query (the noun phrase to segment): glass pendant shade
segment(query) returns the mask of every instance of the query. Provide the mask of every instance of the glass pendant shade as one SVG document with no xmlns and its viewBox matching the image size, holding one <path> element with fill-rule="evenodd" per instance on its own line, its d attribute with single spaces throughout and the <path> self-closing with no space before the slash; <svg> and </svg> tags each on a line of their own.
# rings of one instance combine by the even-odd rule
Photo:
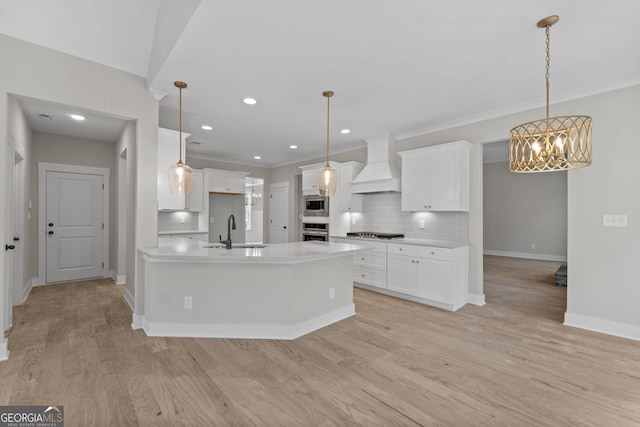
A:
<svg viewBox="0 0 640 427">
<path fill-rule="evenodd" d="M 320 174 L 319 191 L 320 195 L 324 197 L 329 196 L 335 195 L 337 180 L 337 175 L 336 170 L 332 168 L 328 163 L 321 171 Z"/>
<path fill-rule="evenodd" d="M 557 171 L 579 168 L 591 165 L 591 117 L 581 116 L 549 117 L 549 72 L 550 56 L 549 51 L 550 27 L 560 19 L 556 14 L 540 20 L 536 25 L 540 28 L 545 28 L 546 40 L 546 118 L 519 125 L 511 129 L 509 148 L 510 171 L 521 173 Z"/>
<path fill-rule="evenodd" d="M 326 166 L 320 171 L 318 187 L 319 189 L 319 194 L 324 197 L 331 196 L 335 194 L 337 182 L 337 172 L 329 165 L 329 149 L 330 109 L 330 98 L 334 95 L 334 91 L 324 91 L 323 96 L 327 98 L 327 111 L 326 134 Z"/>
<path fill-rule="evenodd" d="M 187 193 L 190 191 L 192 182 L 192 168 L 185 164 L 180 161 L 174 165 L 171 166 L 168 171 L 170 192 L 174 193 Z"/>
<path fill-rule="evenodd" d="M 179 90 L 179 160 L 176 164 L 171 166 L 168 170 L 169 185 L 171 193 L 187 193 L 191 190 L 192 180 L 192 169 L 182 161 L 182 145 L 183 141 L 182 136 L 182 90 L 186 88 L 187 84 L 178 80 L 174 84 Z"/>
</svg>

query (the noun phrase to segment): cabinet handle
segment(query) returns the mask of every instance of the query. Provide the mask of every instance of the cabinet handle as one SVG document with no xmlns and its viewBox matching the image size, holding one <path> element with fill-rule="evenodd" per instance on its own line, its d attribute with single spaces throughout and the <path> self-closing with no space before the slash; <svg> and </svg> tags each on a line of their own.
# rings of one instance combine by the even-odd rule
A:
<svg viewBox="0 0 640 427">
<path fill-rule="evenodd" d="M 433 251 L 429 252 L 432 254 L 430 255 L 435 255 L 435 252 Z"/>
<path fill-rule="evenodd" d="M 365 261 L 365 258 L 363 257 L 360 259 L 363 261 Z"/>
<path fill-rule="evenodd" d="M 399 251 L 403 251 L 403 248 L 399 248 Z"/>
<path fill-rule="evenodd" d="M 415 263 L 415 260 L 411 260 L 412 263 Z"/>
<path fill-rule="evenodd" d="M 414 261 L 417 263 L 415 264 L 419 264 L 419 260 Z"/>
<path fill-rule="evenodd" d="M 364 278 L 365 276 L 365 274 L 361 274 L 361 277 Z"/>
</svg>

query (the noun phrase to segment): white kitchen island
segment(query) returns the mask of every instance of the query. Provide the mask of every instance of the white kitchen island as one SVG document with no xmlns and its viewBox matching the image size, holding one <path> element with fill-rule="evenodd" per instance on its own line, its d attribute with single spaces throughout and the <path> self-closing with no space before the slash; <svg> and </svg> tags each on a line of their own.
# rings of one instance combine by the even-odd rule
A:
<svg viewBox="0 0 640 427">
<path fill-rule="evenodd" d="M 353 254 L 366 248 L 360 245 L 322 242 L 303 242 L 272 244 L 259 248 L 212 248 L 208 243 L 178 238 L 164 241 L 156 248 L 139 248 L 133 327 L 143 329 L 148 336 L 287 339 L 293 339 L 356 314 L 353 299 Z"/>
</svg>

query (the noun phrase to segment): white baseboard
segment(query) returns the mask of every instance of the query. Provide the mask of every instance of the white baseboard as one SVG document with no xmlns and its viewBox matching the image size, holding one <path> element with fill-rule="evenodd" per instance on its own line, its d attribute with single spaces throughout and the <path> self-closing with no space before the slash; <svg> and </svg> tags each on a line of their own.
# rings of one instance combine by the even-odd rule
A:
<svg viewBox="0 0 640 427">
<path fill-rule="evenodd" d="M 8 343 L 7 340 L 3 338 L 0 342 L 0 361 L 7 360 L 9 357 Z"/>
<path fill-rule="evenodd" d="M 135 299 L 128 288 L 125 288 L 124 291 L 124 295 L 123 293 L 124 298 L 130 307 L 132 311 L 135 311 Z"/>
<path fill-rule="evenodd" d="M 32 279 L 32 286 L 41 286 L 46 284 L 44 280 L 43 281 L 40 277 L 36 277 Z"/>
<path fill-rule="evenodd" d="M 541 260 L 552 261 L 567 262 L 567 256 L 551 255 L 533 253 L 511 252 L 505 251 L 485 250 L 482 252 L 486 255 L 489 255 L 507 257 L 519 258 Z"/>
<path fill-rule="evenodd" d="M 23 288 L 22 304 L 23 303 L 24 303 L 28 297 L 32 289 L 34 279 L 32 278 L 27 282 L 27 286 Z"/>
<path fill-rule="evenodd" d="M 147 336 L 175 337 L 222 338 L 257 339 L 271 339 L 292 340 L 331 324 L 355 315 L 355 304 L 351 304 L 339 309 L 296 324 L 190 324 L 150 322 L 143 318 L 143 328 Z"/>
<path fill-rule="evenodd" d="M 485 298 L 485 294 L 470 294 L 472 293 L 468 294 L 468 303 L 471 304 L 479 306 L 484 306 L 486 303 Z"/>
<path fill-rule="evenodd" d="M 117 275 L 117 272 L 110 270 L 111 276 L 111 277 L 117 285 L 124 284 L 126 283 L 126 276 L 124 275 Z"/>
<path fill-rule="evenodd" d="M 135 312 L 132 316 L 132 323 L 131 325 L 132 329 L 139 329 L 143 328 L 145 323 L 145 319 L 143 315 L 136 315 Z"/>
<path fill-rule="evenodd" d="M 640 341 L 640 326 L 611 321 L 565 312 L 564 325 L 570 326 L 620 337 Z"/>
</svg>

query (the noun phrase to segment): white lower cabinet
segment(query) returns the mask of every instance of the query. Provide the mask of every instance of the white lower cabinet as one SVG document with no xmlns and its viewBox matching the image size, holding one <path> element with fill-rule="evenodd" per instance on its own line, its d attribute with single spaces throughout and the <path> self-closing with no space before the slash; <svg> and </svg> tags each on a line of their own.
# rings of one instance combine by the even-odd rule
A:
<svg viewBox="0 0 640 427">
<path fill-rule="evenodd" d="M 377 242 L 365 241 L 354 239 L 344 239 L 345 243 L 357 244 L 368 247 L 369 249 L 354 255 L 354 274 L 353 278 L 354 282 L 371 286 L 377 288 L 386 288 L 387 274 L 387 257 L 386 259 L 387 244 L 382 242 Z"/>
<path fill-rule="evenodd" d="M 449 248 L 441 248 L 422 246 L 395 244 L 389 243 L 387 249 L 387 290 L 407 295 L 410 299 L 450 310 L 456 310 L 466 304 L 468 298 L 467 247 Z"/>
</svg>

